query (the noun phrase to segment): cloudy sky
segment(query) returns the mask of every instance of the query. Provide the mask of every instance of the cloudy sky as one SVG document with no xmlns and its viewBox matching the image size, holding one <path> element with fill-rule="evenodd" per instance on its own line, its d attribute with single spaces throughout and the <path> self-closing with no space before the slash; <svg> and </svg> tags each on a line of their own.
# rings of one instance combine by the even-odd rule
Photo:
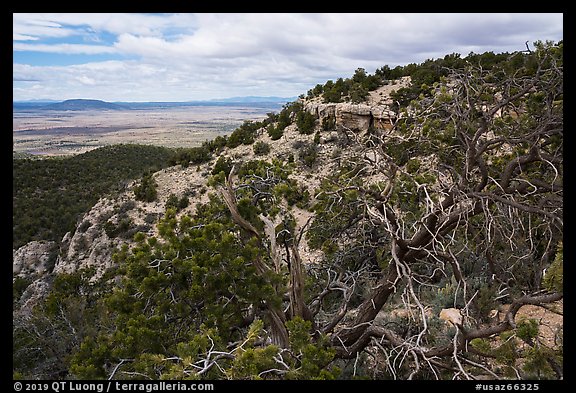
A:
<svg viewBox="0 0 576 393">
<path fill-rule="evenodd" d="M 371 73 L 383 65 L 397 66 L 439 57 L 455 52 L 463 54 L 523 50 L 525 41 L 563 40 L 563 14 L 540 13 L 536 14 L 341 14 L 76 14 L 13 14 L 13 100 L 90 98 L 111 101 L 183 101 L 257 95 L 290 97 L 301 95 L 318 83 L 349 77 L 360 67 Z"/>
</svg>

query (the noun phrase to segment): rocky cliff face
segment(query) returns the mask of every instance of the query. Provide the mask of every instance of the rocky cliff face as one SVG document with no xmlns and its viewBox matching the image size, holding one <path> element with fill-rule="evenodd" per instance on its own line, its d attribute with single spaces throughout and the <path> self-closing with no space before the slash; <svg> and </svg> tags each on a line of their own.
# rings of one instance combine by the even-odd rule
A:
<svg viewBox="0 0 576 393">
<path fill-rule="evenodd" d="M 112 265 L 112 251 L 117 241 L 107 235 L 104 226 L 108 220 L 111 220 L 115 214 L 114 209 L 114 203 L 110 200 L 105 198 L 100 200 L 82 219 L 78 227 L 73 234 L 67 233 L 61 241 L 60 255 L 59 256 L 53 272 L 57 274 L 66 273 L 70 274 L 80 269 L 94 267 L 96 270 L 96 276 L 99 277 Z"/>
<path fill-rule="evenodd" d="M 333 121 L 337 131 L 345 131 L 362 132 L 366 131 L 371 127 L 378 129 L 390 130 L 396 120 L 396 113 L 389 108 L 392 103 L 390 93 L 401 88 L 409 86 L 410 82 L 410 77 L 402 77 L 383 86 L 371 92 L 366 101 L 367 102 L 355 104 L 347 102 L 337 103 L 323 103 L 321 98 L 317 98 L 303 101 L 304 109 L 318 118 L 321 124 L 325 121 Z"/>
<path fill-rule="evenodd" d="M 339 103 L 322 103 L 311 101 L 304 103 L 304 109 L 318 118 L 321 123 L 327 121 L 334 121 L 336 129 L 340 131 L 345 130 L 350 130 L 356 132 L 361 132 L 366 131 L 371 127 L 388 130 L 391 129 L 396 119 L 396 113 L 390 110 L 388 106 L 382 105 L 373 106 L 365 104 Z"/>
</svg>

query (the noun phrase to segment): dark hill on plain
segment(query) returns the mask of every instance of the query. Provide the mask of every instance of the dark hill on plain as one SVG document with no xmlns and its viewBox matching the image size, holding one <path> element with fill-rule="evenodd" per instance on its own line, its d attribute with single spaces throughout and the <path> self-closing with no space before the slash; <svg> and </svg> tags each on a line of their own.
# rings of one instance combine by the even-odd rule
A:
<svg viewBox="0 0 576 393">
<path fill-rule="evenodd" d="M 130 108 L 119 105 L 99 100 L 85 99 L 71 99 L 65 101 L 44 106 L 43 109 L 48 110 L 75 110 L 79 111 L 86 110 L 125 110 Z"/>
</svg>

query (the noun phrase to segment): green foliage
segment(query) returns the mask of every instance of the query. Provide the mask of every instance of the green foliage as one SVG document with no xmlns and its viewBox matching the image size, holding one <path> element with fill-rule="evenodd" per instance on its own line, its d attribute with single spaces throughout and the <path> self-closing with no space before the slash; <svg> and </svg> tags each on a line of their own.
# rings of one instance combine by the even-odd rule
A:
<svg viewBox="0 0 576 393">
<path fill-rule="evenodd" d="M 510 366 L 514 366 L 517 360 L 520 356 L 518 349 L 518 345 L 517 341 L 513 335 L 513 333 L 507 332 L 499 334 L 499 336 L 501 343 L 495 350 L 494 353 L 499 363 Z"/>
<path fill-rule="evenodd" d="M 470 345 L 475 349 L 483 353 L 490 353 L 491 349 L 491 347 L 490 342 L 486 339 L 476 338 L 470 341 Z"/>
<path fill-rule="evenodd" d="M 16 277 L 13 281 L 12 287 L 13 289 L 13 302 L 17 302 L 20 298 L 26 289 L 31 283 L 32 282 L 29 278 Z"/>
<path fill-rule="evenodd" d="M 182 194 L 182 198 L 178 198 L 178 196 L 174 194 L 170 194 L 167 199 L 165 206 L 166 209 L 175 209 L 177 212 L 185 208 L 189 205 L 189 200 L 187 196 Z"/>
<path fill-rule="evenodd" d="M 323 131 L 330 131 L 335 129 L 335 123 L 336 125 L 335 117 L 331 116 L 329 117 L 327 117 L 322 120 L 322 124 L 321 126 Z"/>
<path fill-rule="evenodd" d="M 134 362 L 126 365 L 126 370 L 136 370 L 141 367 L 151 373 L 154 368 L 146 368 L 152 360 L 144 354 L 162 354 L 164 359 L 184 350 L 181 344 L 200 339 L 199 331 L 207 329 L 217 329 L 217 333 L 209 336 L 214 341 L 228 342 L 238 340 L 238 331 L 234 328 L 243 322 L 243 311 L 251 304 L 274 301 L 274 291 L 255 270 L 250 261 L 262 257 L 262 252 L 253 242 L 243 243 L 229 218 L 222 214 L 226 209 L 221 202 L 214 200 L 200 210 L 195 218 L 184 216 L 179 220 L 174 217 L 174 210 L 169 209 L 158 227 L 162 239 L 138 237 L 139 243 L 131 251 L 125 250 L 116 254 L 115 259 L 120 265 L 124 274 L 123 283 L 108 295 L 105 300 L 108 307 L 116 316 L 116 326 L 113 332 L 97 338 L 95 348 L 99 348 L 103 345 L 110 349 L 105 359 L 96 354 L 85 353 L 76 360 L 77 371 L 93 365 L 102 374 L 105 362 L 117 362 L 119 358 L 134 358 Z M 216 210 L 220 212 L 220 220 L 213 220 Z M 197 356 L 204 355 L 196 351 Z"/>
<path fill-rule="evenodd" d="M 328 81 L 323 85 L 319 84 L 308 91 L 307 96 L 309 98 L 318 97 L 322 95 L 325 103 L 335 102 L 336 103 L 346 100 L 356 103 L 363 102 L 371 91 L 376 89 L 384 83 L 384 80 L 381 73 L 376 72 L 374 75 L 367 74 L 364 68 L 357 68 L 352 78 L 339 78 L 336 82 Z"/>
<path fill-rule="evenodd" d="M 312 168 L 318 156 L 318 145 L 314 143 L 305 142 L 298 150 L 298 156 L 301 162 L 309 168 Z"/>
<path fill-rule="evenodd" d="M 276 140 L 280 139 L 283 135 L 283 129 L 276 125 L 272 124 L 270 124 L 267 128 L 267 132 L 271 139 L 272 140 Z"/>
<path fill-rule="evenodd" d="M 254 143 L 257 131 L 265 125 L 263 122 L 255 122 L 246 120 L 242 125 L 232 132 L 227 141 L 227 147 L 234 148 L 242 144 L 247 145 Z"/>
<path fill-rule="evenodd" d="M 551 291 L 563 292 L 563 242 L 559 242 L 555 258 L 552 264 L 547 270 L 545 275 L 543 279 L 543 287 Z"/>
<path fill-rule="evenodd" d="M 300 316 L 286 322 L 289 333 L 290 347 L 295 363 L 294 369 L 289 372 L 286 377 L 289 379 L 335 379 L 341 371 L 337 368 L 327 369 L 327 367 L 334 358 L 335 352 L 328 344 L 326 339 L 322 338 L 316 342 L 312 342 L 312 338 L 310 332 L 312 326 L 310 321 L 304 321 Z"/>
<path fill-rule="evenodd" d="M 301 110 L 301 104 L 296 102 L 292 103 L 287 103 L 283 108 L 279 114 L 277 122 L 278 122 L 278 129 L 283 131 L 286 127 L 292 123 L 291 116 L 295 113 Z"/>
<path fill-rule="evenodd" d="M 135 186 L 133 190 L 136 200 L 147 202 L 152 202 L 156 200 L 157 196 L 157 184 L 153 177 L 153 173 L 146 173 L 141 179 L 139 184 Z"/>
<path fill-rule="evenodd" d="M 80 270 L 74 273 L 59 275 L 55 277 L 50 291 L 44 301 L 38 303 L 26 316 L 15 312 L 13 323 L 13 372 L 22 374 L 22 379 L 62 379 L 68 377 L 71 355 L 78 347 L 79 342 L 95 336 L 99 328 L 105 328 L 108 322 L 105 311 L 98 300 L 98 291 L 106 291 L 105 283 L 91 282 L 95 270 Z"/>
<path fill-rule="evenodd" d="M 290 172 L 283 163 L 275 159 L 270 162 L 262 160 L 253 160 L 245 162 L 242 164 L 238 171 L 238 175 L 241 180 L 243 180 L 250 177 L 257 176 L 265 178 L 270 175 L 279 180 L 287 180 Z"/>
<path fill-rule="evenodd" d="M 405 71 L 403 66 L 397 66 L 393 69 L 391 69 L 388 65 L 384 65 L 375 71 L 375 75 L 380 77 L 381 79 L 385 81 L 390 80 L 396 80 L 400 78 L 401 77 L 406 76 Z"/>
<path fill-rule="evenodd" d="M 354 186 L 359 179 L 355 176 L 363 167 L 342 167 L 340 172 L 324 180 L 319 189 L 315 191 L 316 197 L 316 203 L 312 208 L 315 214 L 309 230 L 306 234 L 309 246 L 314 249 L 322 249 L 332 259 L 344 268 L 357 269 L 362 263 L 375 261 L 377 251 L 375 247 L 365 247 L 354 235 L 359 228 L 355 225 L 359 224 L 357 218 L 362 214 L 363 202 Z M 350 188 L 343 190 L 334 185 L 341 181 L 349 182 Z M 380 237 L 383 242 L 387 238 L 385 234 L 375 231 L 371 236 Z M 350 238 L 344 247 L 339 247 L 337 239 Z"/>
<path fill-rule="evenodd" d="M 121 236 L 125 238 L 130 238 L 130 229 L 132 228 L 133 224 L 131 220 L 128 216 L 124 216 L 119 218 L 117 223 L 115 225 L 111 220 L 107 220 L 104 224 L 103 227 L 108 237 L 114 238 Z"/>
<path fill-rule="evenodd" d="M 527 342 L 531 342 L 538 336 L 539 330 L 539 325 L 537 320 L 531 319 L 525 319 L 518 323 L 516 330 L 516 335 L 521 339 Z"/>
<path fill-rule="evenodd" d="M 291 179 L 286 182 L 280 183 L 274 187 L 274 196 L 281 197 L 285 198 L 289 206 L 295 205 L 300 208 L 306 208 L 308 203 L 310 199 L 310 194 L 306 187 L 299 185 L 295 180 Z"/>
<path fill-rule="evenodd" d="M 324 103 L 338 103 L 342 101 L 342 98 L 347 92 L 343 83 L 342 78 L 339 78 L 336 84 L 330 80 L 325 83 L 323 91 L 323 95 Z"/>
<path fill-rule="evenodd" d="M 233 164 L 232 159 L 228 157 L 220 156 L 216 162 L 212 171 L 212 175 L 216 175 L 220 173 L 221 172 L 223 172 L 226 177 L 228 176 L 233 166 Z"/>
<path fill-rule="evenodd" d="M 177 150 L 174 156 L 171 160 L 171 165 L 176 165 L 180 164 L 184 167 L 188 167 L 190 165 L 196 165 L 204 163 L 210 161 L 212 158 L 211 149 L 206 145 L 202 145 L 204 146 L 189 148 L 181 148 Z M 215 149 L 217 147 L 211 146 Z"/>
<path fill-rule="evenodd" d="M 356 84 L 357 85 L 353 85 L 350 89 L 350 101 L 353 103 L 360 103 L 364 101 L 368 97 L 369 93 L 367 89 L 360 85 Z"/>
<path fill-rule="evenodd" d="M 445 283 L 445 285 L 437 289 L 436 295 L 432 301 L 436 314 L 442 309 L 455 307 L 455 303 L 458 302 L 457 293 L 458 286 L 453 277 L 451 280 Z"/>
<path fill-rule="evenodd" d="M 500 305 L 494 300 L 497 296 L 497 291 L 495 286 L 482 282 L 477 289 L 478 293 L 474 300 L 474 304 L 477 314 L 479 318 L 487 321 L 489 317 L 491 310 L 495 309 Z"/>
<path fill-rule="evenodd" d="M 61 240 L 65 233 L 74 229 L 80 216 L 93 206 L 99 198 L 107 194 L 120 191 L 129 180 L 139 177 L 147 170 L 157 170 L 169 166 L 169 160 L 173 153 L 171 149 L 161 147 L 138 145 L 113 145 L 100 148 L 81 154 L 64 158 L 50 158 L 38 160 L 24 159 L 14 159 L 12 171 L 13 193 L 12 215 L 13 223 L 13 249 L 33 240 Z"/>
<path fill-rule="evenodd" d="M 266 130 L 268 134 L 272 140 L 276 140 L 280 139 L 283 135 L 285 128 L 292 123 L 292 118 L 302 111 L 302 106 L 299 102 L 286 103 L 283 108 L 277 116 L 269 116 L 268 121 L 269 124 L 267 125 Z"/>
<path fill-rule="evenodd" d="M 270 145 L 265 142 L 261 141 L 259 141 L 255 143 L 253 147 L 254 153 L 257 155 L 265 155 L 269 153 L 270 151 Z"/>
<path fill-rule="evenodd" d="M 232 379 L 262 379 L 267 377 L 266 372 L 268 370 L 275 370 L 277 367 L 274 357 L 278 356 L 279 348 L 274 345 L 269 345 L 262 348 L 248 348 L 242 351 L 235 359 L 228 373 L 228 377 Z"/>
<path fill-rule="evenodd" d="M 316 117 L 311 113 L 301 110 L 303 111 L 298 112 L 296 116 L 296 122 L 299 132 L 299 133 L 308 135 L 313 133 L 315 127 Z"/>
<path fill-rule="evenodd" d="M 317 131 L 314 136 L 313 143 L 317 145 L 320 144 L 321 138 L 320 133 L 321 132 Z"/>
<path fill-rule="evenodd" d="M 228 140 L 227 136 L 218 136 L 212 140 L 204 142 L 202 146 L 209 150 L 212 153 L 220 153 L 227 145 Z"/>
<path fill-rule="evenodd" d="M 534 346 L 527 350 L 525 361 L 523 369 L 528 375 L 529 379 L 552 379 L 555 375 L 550 365 L 549 361 L 552 360 L 561 364 L 562 358 L 548 348 L 543 346 Z"/>
</svg>

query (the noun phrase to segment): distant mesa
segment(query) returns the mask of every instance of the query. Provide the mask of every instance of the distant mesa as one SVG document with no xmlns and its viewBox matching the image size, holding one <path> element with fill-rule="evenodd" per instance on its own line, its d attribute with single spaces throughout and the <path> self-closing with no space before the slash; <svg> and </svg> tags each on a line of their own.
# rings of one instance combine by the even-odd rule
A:
<svg viewBox="0 0 576 393">
<path fill-rule="evenodd" d="M 71 99 L 66 101 L 50 104 L 42 107 L 42 109 L 49 110 L 69 110 L 73 111 L 96 110 L 126 110 L 130 108 L 120 105 L 99 100 L 83 99 Z"/>
</svg>

